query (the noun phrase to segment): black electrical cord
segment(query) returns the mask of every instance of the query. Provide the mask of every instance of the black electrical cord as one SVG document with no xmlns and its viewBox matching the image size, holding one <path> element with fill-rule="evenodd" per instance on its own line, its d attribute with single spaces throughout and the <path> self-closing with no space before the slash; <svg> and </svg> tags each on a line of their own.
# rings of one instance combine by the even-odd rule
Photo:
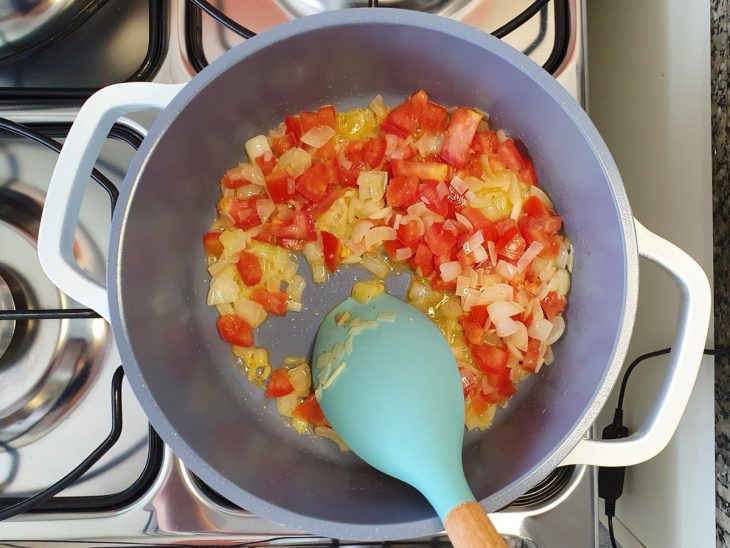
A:
<svg viewBox="0 0 730 548">
<path fill-rule="evenodd" d="M 537 0 L 527 7 L 524 11 L 508 22 L 491 33 L 495 37 L 501 39 L 523 25 L 540 11 L 550 0 Z"/>
<path fill-rule="evenodd" d="M 91 454 L 66 476 L 54 484 L 39 493 L 0 511 L 0 522 L 27 511 L 48 500 L 75 482 L 93 466 L 118 440 L 122 431 L 122 409 L 121 390 L 124 373 L 120 365 L 113 375 L 112 384 L 112 427 L 108 436 Z"/>
<path fill-rule="evenodd" d="M 254 37 L 256 33 L 238 23 L 213 6 L 205 0 L 189 0 L 194 4 L 218 22 L 237 34 L 247 39 Z"/>
<path fill-rule="evenodd" d="M 45 146 L 50 149 L 58 153 L 61 153 L 62 145 L 58 142 L 24 125 L 17 123 L 5 118 L 0 117 L 0 128 L 13 134 L 27 138 Z M 118 191 L 112 182 L 97 169 L 93 167 L 91 176 L 109 195 L 111 202 L 111 206 L 112 214 L 115 208 L 118 196 Z"/>
<path fill-rule="evenodd" d="M 53 319 L 88 319 L 101 317 L 98 313 L 90 309 L 78 308 L 72 309 L 53 309 L 31 310 L 0 310 L 0 320 L 6 320 L 11 321 Z"/>
<path fill-rule="evenodd" d="M 599 467 L 598 474 L 598 495 L 605 500 L 605 514 L 607 519 L 610 539 L 613 548 L 617 548 L 613 527 L 613 520 L 616 502 L 622 495 L 625 472 L 625 467 Z M 671 353 L 671 348 L 665 348 L 643 354 L 633 360 L 624 373 L 620 389 L 619 396 L 612 423 L 605 427 L 602 433 L 602 439 L 615 439 L 626 438 L 629 434 L 629 430 L 623 423 L 623 404 L 629 378 L 637 366 L 648 359 Z M 702 354 L 716 356 L 730 355 L 730 347 L 721 349 L 704 349 Z"/>
</svg>

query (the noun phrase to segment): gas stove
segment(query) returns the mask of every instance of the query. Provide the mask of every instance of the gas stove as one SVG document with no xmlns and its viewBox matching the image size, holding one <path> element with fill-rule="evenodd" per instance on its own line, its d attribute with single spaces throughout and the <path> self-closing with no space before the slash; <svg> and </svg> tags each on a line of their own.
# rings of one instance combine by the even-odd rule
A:
<svg viewBox="0 0 730 548">
<path fill-rule="evenodd" d="M 109 326 L 63 294 L 44 276 L 35 251 L 39 222 L 45 192 L 57 155 L 45 146 L 5 129 L 0 131 L 0 310 L 34 310 L 0 321 L 0 511 L 53 484 L 82 462 L 120 423 L 112 423 L 113 384 L 120 361 Z M 52 498 L 0 524 L 0 539 L 25 547 L 68 540 L 78 544 L 269 544 L 337 545 L 335 540 L 315 538 L 264 520 L 230 503 L 197 479 L 157 436 L 125 382 L 121 387 L 121 432 L 109 451 L 87 472 Z M 87 8 L 93 11 L 75 30 L 43 49 L 34 49 L 0 64 L 0 115 L 61 143 L 81 102 L 97 88 L 116 82 L 142 80 L 169 83 L 185 82 L 241 39 L 187 0 L 107 0 Z M 426 11 L 459 20 L 497 36 L 530 56 L 558 79 L 579 102 L 585 102 L 583 8 L 580 0 L 520 1 L 510 0 L 381 0 L 379 5 Z M 513 546 L 593 546 L 596 541 L 595 477 L 590 466 L 559 467 L 550 477 L 491 518 Z M 102 280 L 115 190 L 91 182 L 83 200 L 74 251 L 80 265 L 95 278 Z M 290 19 L 328 9 L 367 6 L 368 2 L 339 0 L 222 0 L 213 4 L 224 14 L 256 33 Z M 129 162 L 144 136 L 149 119 L 122 119 L 111 131 L 96 167 L 118 187 Z M 447 544 L 443 536 L 408 543 L 428 545 Z"/>
</svg>

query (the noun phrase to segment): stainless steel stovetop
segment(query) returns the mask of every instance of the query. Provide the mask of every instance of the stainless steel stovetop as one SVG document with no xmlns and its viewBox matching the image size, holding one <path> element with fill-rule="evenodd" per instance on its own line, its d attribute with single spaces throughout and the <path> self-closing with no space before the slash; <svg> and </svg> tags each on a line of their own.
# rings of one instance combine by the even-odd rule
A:
<svg viewBox="0 0 730 548">
<path fill-rule="evenodd" d="M 0 540 L 21 547 L 61 541 L 97 545 L 101 542 L 158 544 L 329 543 L 266 521 L 232 505 L 197 480 L 152 431 L 126 382 L 122 391 L 123 427 L 120 439 L 98 463 L 76 483 L 31 512 L 0 523 Z M 111 426 L 111 378 L 120 362 L 109 327 L 99 318 L 0 321 L 0 509 L 43 489 L 68 473 L 106 437 Z M 89 19 L 58 43 L 0 68 L 0 116 L 21 122 L 61 142 L 82 100 L 96 88 L 124 80 L 184 82 L 240 39 L 184 0 L 108 0 Z M 34 248 L 39 222 L 44 195 L 56 159 L 55 153 L 26 139 L 0 132 L 0 310 L 74 308 L 80 306 L 59 292 L 43 274 Z M 509 536 L 513 546 L 594 546 L 596 533 L 595 480 L 591 467 L 561 467 L 551 477 L 507 508 L 491 516 L 501 533 Z M 580 0 L 552 0 L 503 40 L 526 53 L 552 73 L 579 101 L 584 102 L 583 9 Z M 492 33 L 534 3 L 529 0 L 381 0 L 380 5 L 422 9 L 457 19 Z M 82 205 L 75 252 L 81 266 L 97 277 L 103 278 L 111 207 L 109 195 L 91 182 Z M 256 33 L 287 19 L 338 6 L 368 4 L 335 0 L 221 0 L 213 5 Z M 96 166 L 118 185 L 123 179 L 126 167 L 145 132 L 145 119 L 120 121 L 111 134 Z M 424 545 L 437 545 L 445 541 L 441 537 L 423 540 Z"/>
</svg>

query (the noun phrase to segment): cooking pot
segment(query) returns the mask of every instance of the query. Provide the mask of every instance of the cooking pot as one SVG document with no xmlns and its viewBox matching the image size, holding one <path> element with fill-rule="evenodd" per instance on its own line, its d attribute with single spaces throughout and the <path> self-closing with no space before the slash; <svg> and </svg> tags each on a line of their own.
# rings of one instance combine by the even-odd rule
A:
<svg viewBox="0 0 730 548">
<path fill-rule="evenodd" d="M 339 109 L 365 105 L 379 92 L 391 106 L 421 87 L 442 105 L 474 105 L 489 112 L 494 124 L 527 143 L 542 185 L 553 199 L 576 251 L 564 338 L 554 347 L 555 363 L 525 381 L 507 408 L 498 412 L 491 430 L 466 433 L 463 449 L 464 466 L 471 489 L 488 511 L 495 511 L 528 490 L 560 464 L 632 465 L 652 457 L 669 442 L 687 402 L 697 373 L 709 321 L 710 295 L 707 277 L 688 255 L 635 222 L 617 169 L 604 142 L 582 109 L 551 76 L 513 48 L 482 32 L 436 16 L 389 9 L 355 9 L 302 18 L 274 28 L 229 51 L 185 85 L 123 83 L 99 91 L 82 107 L 63 147 L 49 189 L 39 235 L 40 260 L 48 276 L 69 296 L 101 313 L 111 324 L 130 384 L 156 430 L 190 469 L 220 494 L 254 513 L 297 529 L 335 538 L 384 540 L 431 535 L 442 527 L 430 505 L 415 490 L 366 466 L 350 453 L 341 453 L 332 443 L 292 431 L 231 363 L 229 347 L 215 333 L 216 310 L 205 305 L 209 280 L 200 240 L 214 217 L 221 173 L 241 159 L 244 140 L 281 121 L 284 116 L 331 102 Z M 677 282 L 681 295 L 680 319 L 666 378 L 651 412 L 636 433 L 623 440 L 595 441 L 583 439 L 607 398 L 625 357 L 636 312 L 639 254 L 661 265 Z M 162 110 L 129 166 L 113 219 L 105 287 L 92 280 L 73 260 L 72 239 L 87 178 L 111 125 L 126 113 L 151 108 Z M 350 285 L 364 271 L 351 267 L 321 287 L 309 283 L 304 296 L 305 312 L 271 320 L 256 331 L 257 343 L 270 349 L 274 367 L 286 356 L 307 354 L 324 311 L 349 294 Z M 401 295 L 407 280 L 402 275 L 390 281 L 392 291 Z"/>
</svg>

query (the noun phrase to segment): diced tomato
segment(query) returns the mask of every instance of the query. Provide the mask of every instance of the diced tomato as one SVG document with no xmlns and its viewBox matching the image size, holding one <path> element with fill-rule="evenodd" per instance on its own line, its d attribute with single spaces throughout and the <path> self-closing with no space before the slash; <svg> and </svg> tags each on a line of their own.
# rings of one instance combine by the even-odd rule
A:
<svg viewBox="0 0 730 548">
<path fill-rule="evenodd" d="M 472 305 L 470 309 L 470 314 L 473 320 L 481 327 L 485 327 L 488 319 L 487 305 Z"/>
<path fill-rule="evenodd" d="M 294 251 L 298 251 L 302 250 L 306 242 L 303 240 L 297 239 L 281 238 L 279 242 L 282 247 L 289 250 Z"/>
<path fill-rule="evenodd" d="M 232 198 L 224 198 L 219 201 L 218 208 L 221 213 L 227 215 L 232 221 L 235 227 L 245 230 L 260 225 L 262 221 L 259 216 L 255 205 L 257 198 L 242 199 Z"/>
<path fill-rule="evenodd" d="M 467 206 L 459 212 L 466 217 L 473 226 L 475 230 L 481 230 L 485 241 L 497 241 L 498 237 L 497 230 L 494 223 L 489 220 L 482 212 L 477 209 L 470 206 Z"/>
<path fill-rule="evenodd" d="M 316 399 L 314 394 L 311 394 L 296 407 L 294 409 L 292 413 L 293 417 L 300 419 L 314 426 L 324 426 L 328 424 L 323 412 Z"/>
<path fill-rule="evenodd" d="M 552 214 L 545 204 L 538 198 L 535 196 L 530 196 L 523 204 L 523 210 L 528 216 L 535 217 L 546 217 L 552 215 Z"/>
<path fill-rule="evenodd" d="M 234 189 L 239 188 L 244 185 L 251 183 L 246 179 L 239 176 L 233 176 L 229 173 L 225 173 L 221 180 L 221 183 L 224 188 L 230 189 Z"/>
<path fill-rule="evenodd" d="M 548 293 L 546 297 L 541 302 L 541 306 L 546 316 L 551 320 L 562 313 L 565 308 L 567 301 L 565 297 L 560 295 L 553 291 Z"/>
<path fill-rule="evenodd" d="M 447 164 L 435 162 L 405 161 L 404 160 L 391 160 L 390 164 L 394 177 L 405 176 L 414 176 L 422 180 L 431 180 L 441 182 L 445 180 L 448 172 L 448 168 Z"/>
<path fill-rule="evenodd" d="M 519 228 L 525 240 L 529 243 L 536 241 L 542 244 L 543 248 L 540 254 L 541 257 L 550 258 L 554 258 L 558 253 L 560 249 L 560 241 L 555 235 L 562 225 L 562 218 L 559 216 L 537 217 L 526 216 L 520 218 Z"/>
<path fill-rule="evenodd" d="M 487 410 L 489 406 L 490 402 L 488 400 L 480 390 L 472 390 L 468 395 L 466 404 L 472 411 L 475 416 L 480 416 L 484 414 Z"/>
<path fill-rule="evenodd" d="M 431 288 L 435 291 L 441 291 L 443 292 L 448 291 L 452 291 L 456 288 L 456 281 L 444 282 L 438 274 L 431 279 Z"/>
<path fill-rule="evenodd" d="M 499 144 L 497 151 L 497 158 L 509 169 L 519 171 L 526 167 L 524 160 L 517 147 L 512 139 L 507 139 Z"/>
<path fill-rule="evenodd" d="M 426 231 L 425 240 L 434 255 L 439 256 L 448 255 L 456 243 L 456 236 L 451 232 L 443 229 L 443 223 L 433 223 Z"/>
<path fill-rule="evenodd" d="M 319 116 L 318 112 L 302 111 L 299 116 L 301 123 L 301 127 L 302 135 L 314 127 L 321 125 Z"/>
<path fill-rule="evenodd" d="M 462 247 L 457 253 L 456 257 L 460 264 L 462 270 L 465 270 L 472 266 L 475 262 L 472 256 L 466 254 Z"/>
<path fill-rule="evenodd" d="M 312 159 L 314 163 L 323 163 L 325 164 L 330 161 L 335 159 L 337 155 L 337 149 L 334 140 L 330 139 L 329 141 L 320 147 L 314 150 L 312 154 Z"/>
<path fill-rule="evenodd" d="M 422 225 L 417 221 L 412 219 L 406 223 L 402 223 L 398 226 L 397 233 L 398 240 L 405 246 L 415 248 L 419 243 L 423 235 L 420 232 Z"/>
<path fill-rule="evenodd" d="M 294 387 L 291 382 L 286 368 L 280 368 L 272 371 L 264 396 L 267 398 L 275 398 L 285 396 L 294 392 Z"/>
<path fill-rule="evenodd" d="M 464 108 L 460 108 L 453 112 L 449 123 L 441 152 L 442 159 L 455 167 L 460 168 L 466 166 L 469 149 L 483 115 L 473 110 Z"/>
<path fill-rule="evenodd" d="M 310 213 L 314 218 L 318 218 L 330 209 L 330 207 L 345 193 L 344 189 L 329 187 L 322 199 L 311 208 Z"/>
<path fill-rule="evenodd" d="M 419 185 L 418 194 L 418 199 L 425 203 L 425 204 L 428 209 L 444 217 L 449 217 L 449 205 L 448 194 L 443 196 L 440 195 L 437 188 L 440 183 L 430 180 Z"/>
<path fill-rule="evenodd" d="M 528 158 L 524 158 L 525 167 L 518 173 L 518 177 L 524 182 L 528 184 L 538 186 L 538 180 L 535 168 L 532 160 Z"/>
<path fill-rule="evenodd" d="M 336 271 L 339 261 L 340 240 L 333 234 L 327 231 L 321 231 L 324 259 L 326 267 L 332 272 Z"/>
<path fill-rule="evenodd" d="M 436 134 L 442 132 L 446 129 L 448 116 L 448 112 L 446 108 L 430 101 L 428 101 L 423 109 L 420 120 L 420 128 L 425 131 Z"/>
<path fill-rule="evenodd" d="M 287 132 L 291 134 L 294 138 L 296 143 L 300 143 L 300 140 L 303 133 L 302 128 L 302 122 L 298 116 L 287 116 L 285 119 L 285 124 L 287 128 Z"/>
<path fill-rule="evenodd" d="M 517 260 L 524 252 L 526 248 L 526 243 L 519 230 L 517 227 L 511 227 L 495 244 L 495 249 L 498 255 L 502 256 L 510 260 Z"/>
<path fill-rule="evenodd" d="M 425 91 L 421 90 L 412 96 L 403 103 L 389 112 L 385 120 L 381 126 L 381 131 L 406 137 L 411 134 L 418 128 L 423 110 L 428 102 L 428 97 Z"/>
<path fill-rule="evenodd" d="M 277 169 L 265 176 L 265 180 L 268 193 L 271 199 L 276 203 L 287 203 L 292 196 L 296 184 L 289 184 L 291 177 L 285 170 Z"/>
<path fill-rule="evenodd" d="M 497 231 L 498 237 L 500 238 L 506 233 L 510 230 L 518 226 L 517 221 L 511 218 L 507 218 L 501 220 L 495 224 L 495 228 Z"/>
<path fill-rule="evenodd" d="M 386 143 L 384 137 L 371 137 L 365 144 L 362 150 L 363 159 L 371 169 L 377 169 L 381 166 L 384 156 L 386 148 Z"/>
<path fill-rule="evenodd" d="M 273 244 L 277 244 L 277 237 L 273 233 L 269 224 L 263 224 L 261 230 L 252 238 L 258 241 Z"/>
<path fill-rule="evenodd" d="M 213 231 L 208 231 L 203 237 L 204 250 L 206 255 L 213 257 L 219 257 L 222 253 L 224 249 L 223 245 L 220 241 L 221 232 Z"/>
<path fill-rule="evenodd" d="M 413 260 L 414 269 L 420 269 L 421 276 L 428 277 L 433 271 L 434 266 L 433 263 L 433 254 L 429 246 L 422 242 L 419 243 L 414 256 L 412 260 Z"/>
<path fill-rule="evenodd" d="M 312 201 L 317 202 L 322 199 L 328 188 L 327 173 L 326 165 L 319 163 L 314 164 L 296 179 L 296 190 L 308 199 Z"/>
<path fill-rule="evenodd" d="M 497 389 L 497 393 L 493 393 L 489 395 L 494 401 L 494 403 L 500 403 L 510 396 L 516 393 L 516 389 L 511 379 L 509 368 L 505 367 L 498 373 L 488 373 L 487 378 L 489 383 L 493 388 Z"/>
<path fill-rule="evenodd" d="M 268 175 L 274 170 L 276 166 L 277 160 L 272 152 L 267 151 L 267 152 L 261 155 L 256 158 L 256 162 L 259 167 L 264 175 Z"/>
<path fill-rule="evenodd" d="M 527 371 L 532 372 L 536 372 L 539 357 L 539 353 L 541 345 L 541 342 L 537 339 L 530 338 L 528 341 L 528 348 L 522 363 L 522 368 Z"/>
<path fill-rule="evenodd" d="M 386 191 L 386 200 L 387 204 L 393 207 L 401 207 L 406 208 L 417 201 L 418 179 L 413 176 L 406 176 L 402 177 L 393 177 L 389 182 Z"/>
<path fill-rule="evenodd" d="M 318 111 L 319 125 L 323 125 L 328 126 L 336 130 L 338 129 L 337 122 L 336 112 L 334 106 L 330 105 L 319 107 Z"/>
<path fill-rule="evenodd" d="M 503 404 L 507 402 L 507 397 L 502 395 L 502 393 L 498 390 L 485 394 L 482 396 L 488 404 Z"/>
<path fill-rule="evenodd" d="M 226 314 L 219 316 L 216 325 L 220 338 L 232 345 L 236 346 L 249 347 L 253 345 L 253 332 L 249 323 L 241 316 L 234 314 Z"/>
<path fill-rule="evenodd" d="M 287 304 L 287 294 L 282 291 L 269 291 L 262 289 L 255 289 L 249 298 L 263 306 L 266 311 L 276 315 L 283 316 L 286 314 Z"/>
<path fill-rule="evenodd" d="M 469 392 L 475 385 L 477 379 L 477 375 L 472 369 L 468 368 L 464 368 L 460 367 L 459 370 L 461 377 L 463 393 L 465 397 Z"/>
<path fill-rule="evenodd" d="M 283 136 L 273 139 L 271 143 L 271 149 L 277 156 L 281 156 L 285 152 L 293 147 L 297 146 L 296 138 L 290 133 L 285 133 Z"/>
<path fill-rule="evenodd" d="M 479 325 L 471 316 L 463 315 L 460 320 L 466 338 L 469 343 L 476 345 L 481 344 L 485 333 L 484 327 Z"/>
<path fill-rule="evenodd" d="M 391 241 L 383 241 L 383 245 L 389 258 L 393 260 L 397 260 L 396 255 L 397 250 L 403 247 L 402 243 L 396 240 Z"/>
<path fill-rule="evenodd" d="M 491 155 L 495 154 L 499 145 L 499 141 L 497 137 L 496 132 L 490 130 L 476 133 L 472 145 L 473 148 L 477 154 L 484 154 Z"/>
<path fill-rule="evenodd" d="M 301 210 L 293 213 L 292 217 L 284 222 L 276 218 L 272 222 L 272 230 L 277 237 L 296 240 L 313 241 L 317 238 L 314 222 L 311 216 Z"/>
<path fill-rule="evenodd" d="M 476 364 L 484 373 L 500 373 L 507 365 L 509 355 L 507 349 L 489 344 L 481 344 L 479 345 L 473 344 L 469 347 Z"/>
<path fill-rule="evenodd" d="M 258 258 L 254 254 L 244 251 L 239 254 L 239 258 L 236 265 L 241 279 L 247 286 L 253 286 L 259 283 L 262 277 L 262 269 Z"/>
</svg>

